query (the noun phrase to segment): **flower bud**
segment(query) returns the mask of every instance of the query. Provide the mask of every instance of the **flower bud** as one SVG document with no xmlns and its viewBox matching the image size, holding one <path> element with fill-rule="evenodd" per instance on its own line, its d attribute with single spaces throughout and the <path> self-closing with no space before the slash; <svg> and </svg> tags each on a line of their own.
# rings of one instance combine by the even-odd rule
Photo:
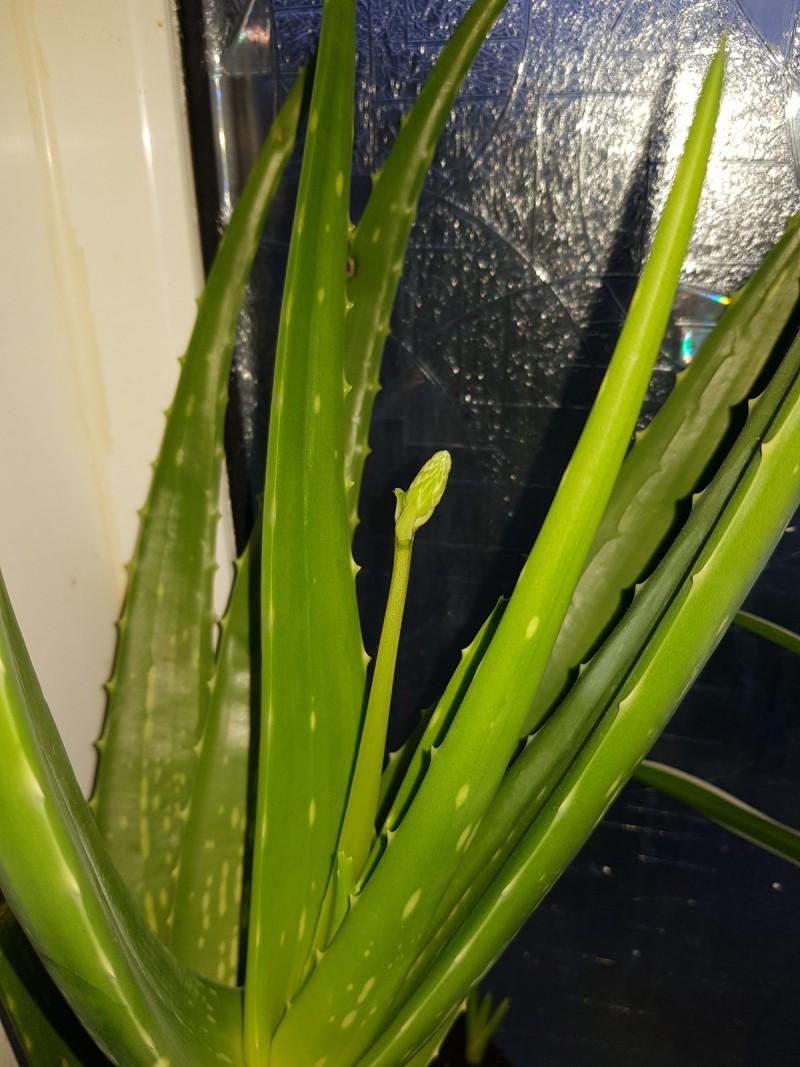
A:
<svg viewBox="0 0 800 1067">
<path fill-rule="evenodd" d="M 414 479 L 406 492 L 396 488 L 395 532 L 396 538 L 400 543 L 410 543 L 417 529 L 428 521 L 444 493 L 451 466 L 451 457 L 447 451 L 438 451 L 426 462 Z"/>
</svg>

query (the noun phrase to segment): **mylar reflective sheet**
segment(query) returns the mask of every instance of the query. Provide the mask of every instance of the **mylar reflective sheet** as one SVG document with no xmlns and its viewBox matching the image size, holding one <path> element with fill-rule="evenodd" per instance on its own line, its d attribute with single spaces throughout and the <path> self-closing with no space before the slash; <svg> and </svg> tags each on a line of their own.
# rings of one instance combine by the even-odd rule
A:
<svg viewBox="0 0 800 1067">
<path fill-rule="evenodd" d="M 446 446 L 454 458 L 446 499 L 418 541 L 401 657 L 394 744 L 439 690 L 465 644 L 500 594 L 509 590 L 537 530 L 601 378 L 668 188 L 704 70 L 724 28 L 731 30 L 726 92 L 706 188 L 674 312 L 642 420 L 647 419 L 798 205 L 798 0 L 510 0 L 467 80 L 436 157 L 422 200 L 388 342 L 356 543 L 368 647 L 375 647 L 391 562 L 392 487 L 406 484 L 425 457 Z M 496 1041 L 515 1067 L 719 1067 L 797 1064 L 800 1044 L 794 1004 L 800 977 L 800 876 L 794 867 L 753 848 L 648 789 L 629 785 L 598 831 L 485 983 L 513 1003 Z M 800 670 L 790 656 L 744 633 L 730 633 L 656 747 L 656 757 L 708 778 L 788 823 L 800 823 L 796 799 L 800 763 Z M 272 110 L 313 47 L 321 11 L 319 0 L 202 0 L 218 185 L 218 218 L 224 219 Z M 465 5 L 465 0 L 359 0 L 360 40 L 353 213 L 356 217 L 400 121 Z M 285 191 L 286 208 L 265 237 L 242 330 L 230 434 L 239 520 L 246 524 L 262 477 L 265 411 L 295 168 Z M 800 534 L 792 526 L 748 603 L 753 610 L 800 629 Z"/>
</svg>

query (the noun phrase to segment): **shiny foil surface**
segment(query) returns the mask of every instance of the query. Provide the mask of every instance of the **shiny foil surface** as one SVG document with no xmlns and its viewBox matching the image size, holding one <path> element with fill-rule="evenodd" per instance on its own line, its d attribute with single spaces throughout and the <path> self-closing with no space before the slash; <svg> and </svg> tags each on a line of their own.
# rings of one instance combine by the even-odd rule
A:
<svg viewBox="0 0 800 1067">
<path fill-rule="evenodd" d="M 724 29 L 730 30 L 727 85 L 707 182 L 674 313 L 641 421 L 647 420 L 724 309 L 727 297 L 747 278 L 798 206 L 799 0 L 510 0 L 467 80 L 439 148 L 423 195 L 385 356 L 356 545 L 368 649 L 375 650 L 391 563 L 393 486 L 406 485 L 426 457 L 444 447 L 454 455 L 450 486 L 436 516 L 418 539 L 400 661 L 394 745 L 441 688 L 458 655 L 499 595 L 509 591 L 539 526 L 602 376 L 669 186 L 705 68 Z M 632 784 L 485 983 L 513 1002 L 496 1040 L 514 1067 L 794 1067 L 800 1060 L 800 1031 L 795 1008 L 800 980 L 800 876 L 797 869 L 724 832 L 651 790 Z M 656 757 L 708 778 L 788 823 L 800 824 L 800 669 L 791 656 L 745 633 L 730 633 L 655 748 Z M 206 46 L 223 220 L 273 108 L 314 46 L 321 12 L 320 0 L 203 0 Z M 356 217 L 399 123 L 465 6 L 465 0 L 362 0 L 352 213 Z M 246 525 L 264 471 L 262 444 L 295 168 L 287 180 L 282 213 L 263 241 L 237 353 L 231 440 L 238 518 Z M 788 627 L 800 628 L 800 533 L 790 527 L 748 605 Z"/>
</svg>

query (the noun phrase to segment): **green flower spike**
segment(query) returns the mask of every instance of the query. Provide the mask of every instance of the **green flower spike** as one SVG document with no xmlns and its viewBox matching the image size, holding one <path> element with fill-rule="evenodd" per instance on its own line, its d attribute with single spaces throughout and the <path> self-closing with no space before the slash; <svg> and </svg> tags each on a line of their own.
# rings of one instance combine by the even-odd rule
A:
<svg viewBox="0 0 800 1067">
<path fill-rule="evenodd" d="M 397 501 L 395 513 L 395 536 L 397 541 L 402 544 L 411 542 L 416 531 L 429 520 L 443 495 L 451 468 L 451 457 L 447 451 L 438 451 L 423 466 L 405 493 L 400 489 L 394 490 Z"/>
<path fill-rule="evenodd" d="M 395 552 L 390 586 L 361 741 L 340 842 L 340 850 L 353 861 L 353 870 L 356 877 L 363 871 L 373 840 L 397 652 L 409 578 L 413 538 L 416 530 L 429 520 L 444 493 L 451 466 L 451 457 L 447 451 L 438 451 L 424 464 L 406 492 L 396 488 L 395 535 Z"/>
</svg>

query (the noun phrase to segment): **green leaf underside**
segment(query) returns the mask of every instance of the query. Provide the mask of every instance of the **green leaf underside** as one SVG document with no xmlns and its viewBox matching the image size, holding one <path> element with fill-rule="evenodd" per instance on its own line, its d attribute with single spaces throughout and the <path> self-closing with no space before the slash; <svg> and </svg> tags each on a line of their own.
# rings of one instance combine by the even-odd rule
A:
<svg viewBox="0 0 800 1067">
<path fill-rule="evenodd" d="M 221 243 L 201 301 L 142 516 L 136 552 L 130 566 L 127 599 L 119 625 L 116 661 L 108 692 L 108 704 L 93 804 L 100 831 L 125 882 L 140 901 L 151 927 L 165 940 L 169 940 L 184 822 L 197 764 L 197 746 L 208 702 L 208 685 L 213 669 L 213 581 L 222 453 L 222 426 L 231 354 L 247 279 L 268 208 L 293 144 L 302 101 L 304 77 L 302 73 L 271 130 Z"/>
<path fill-rule="evenodd" d="M 77 1019 L 44 968 L 7 906 L 0 902 L 0 999 L 15 1040 L 23 1053 L 27 1067 L 109 1067 L 109 1063 Z"/>
<path fill-rule="evenodd" d="M 88 806 L 81 793 L 27 655 L 4 586 L 0 580 L 0 809 L 15 815 L 0 821 L 0 885 L 16 918 L 56 984 L 102 1048 L 127 1067 L 150 1067 L 162 1056 L 174 1067 L 216 1063 L 241 1064 L 240 994 L 205 983 L 182 968 L 152 933 L 112 864 Z"/>
<path fill-rule="evenodd" d="M 644 759 L 633 774 L 643 784 L 651 786 L 691 807 L 716 823 L 752 843 L 796 864 L 800 864 L 800 832 L 774 819 L 710 783 L 676 768 Z"/>
<path fill-rule="evenodd" d="M 373 403 L 378 390 L 381 358 L 410 233 L 424 181 L 438 141 L 467 71 L 507 0 L 475 0 L 445 46 L 418 97 L 405 118 L 382 169 L 375 176 L 371 195 L 351 238 L 349 250 L 354 273 L 347 283 L 347 294 L 352 306 L 346 326 L 345 375 L 350 387 L 345 402 L 345 472 L 350 526 L 353 530 L 358 520 L 357 512 L 363 469 L 368 453 L 368 436 Z"/>
<path fill-rule="evenodd" d="M 248 547 L 237 565 L 232 595 L 222 626 L 219 648 L 193 794 L 188 814 L 177 883 L 175 913 L 171 945 L 178 957 L 194 970 L 225 984 L 236 985 L 241 980 L 240 965 L 245 854 L 247 845 L 248 812 L 251 790 L 251 717 L 253 713 L 252 668 L 259 663 L 253 646 L 259 637 L 254 606 L 258 599 L 261 521 L 257 522 Z"/>
<path fill-rule="evenodd" d="M 273 1047 L 278 1065 L 305 1060 L 313 1064 L 333 1045 L 343 1060 L 358 1060 L 385 1029 L 404 978 L 428 934 L 430 922 L 470 836 L 489 805 L 515 747 L 526 714 L 625 453 L 663 336 L 689 238 L 711 143 L 721 93 L 724 58 L 721 50 L 710 67 L 681 163 L 646 266 L 608 372 L 563 481 L 490 645 L 440 749 L 432 751 L 428 770 L 404 818 L 332 942 L 278 1028 Z"/>
<path fill-rule="evenodd" d="M 627 613 L 582 672 L 572 689 L 512 764 L 448 888 L 432 924 L 433 935 L 418 958 L 410 976 L 417 977 L 426 970 L 494 879 L 522 837 L 530 828 L 585 741 L 612 702 L 623 681 L 686 580 L 749 465 L 757 455 L 762 440 L 796 382 L 800 368 L 800 346 L 794 347 L 765 393 L 754 406 L 746 425 L 709 488 L 695 500 L 693 510 L 683 530 L 651 578 L 640 587 Z"/>
<path fill-rule="evenodd" d="M 404 1007 L 356 1067 L 396 1067 L 431 1029 L 431 1025 L 481 976 L 556 880 L 603 814 L 663 727 L 731 621 L 800 502 L 800 381 L 796 377 L 792 389 L 765 437 L 758 455 L 752 459 L 691 573 L 603 717 L 496 878 L 448 946 L 413 990 Z"/>
<path fill-rule="evenodd" d="M 463 650 L 459 663 L 440 699 L 420 728 L 387 765 L 382 786 L 384 794 L 380 823 L 381 829 L 374 845 L 361 879 L 362 886 L 367 882 L 416 793 L 428 767 L 432 753 L 441 744 L 481 661 L 495 633 L 507 601 L 501 599 L 470 645 Z"/>
<path fill-rule="evenodd" d="M 675 387 L 648 427 L 640 434 L 625 461 L 606 510 L 524 730 L 529 734 L 546 714 L 565 685 L 571 671 L 582 662 L 618 612 L 624 592 L 638 580 L 674 523 L 678 503 L 692 491 L 730 425 L 732 407 L 746 399 L 781 335 L 798 299 L 796 279 L 800 273 L 800 215 L 788 223 L 785 233 L 724 314 L 690 366 L 679 374 Z"/>
<path fill-rule="evenodd" d="M 800 656 L 800 635 L 761 617 L 743 611 L 736 614 L 734 621 L 735 625 L 751 632 L 795 654 Z"/>
<path fill-rule="evenodd" d="M 382 820 L 384 844 L 387 834 L 394 831 L 400 823 L 423 777 L 430 759 L 430 754 L 443 740 L 482 659 L 494 636 L 507 602 L 503 599 L 499 601 L 473 641 L 462 652 L 460 661 L 447 686 L 444 693 L 430 714 L 419 737 L 414 737 L 415 743 L 406 754 L 407 758 L 397 761 L 402 769 L 402 774 L 398 772 L 392 788 L 387 782 L 384 790 L 393 797 Z M 376 843 L 375 863 L 381 850 L 380 843 Z M 390 765 L 385 773 L 391 777 L 395 772 Z"/>
<path fill-rule="evenodd" d="M 433 1035 L 416 1050 L 405 1062 L 406 1067 L 426 1067 L 437 1062 L 439 1051 L 448 1034 L 456 1022 L 463 1009 L 461 1005 L 447 1016 L 442 1024 Z"/>
<path fill-rule="evenodd" d="M 322 902 L 333 868 L 363 712 L 366 659 L 361 642 L 345 498 L 343 442 L 345 294 L 352 131 L 356 11 L 351 0 L 326 0 L 280 323 L 270 421 L 262 551 L 262 713 L 245 1007 L 245 1042 L 250 1063 L 264 1063 L 274 1029 L 304 973 Z"/>
</svg>

